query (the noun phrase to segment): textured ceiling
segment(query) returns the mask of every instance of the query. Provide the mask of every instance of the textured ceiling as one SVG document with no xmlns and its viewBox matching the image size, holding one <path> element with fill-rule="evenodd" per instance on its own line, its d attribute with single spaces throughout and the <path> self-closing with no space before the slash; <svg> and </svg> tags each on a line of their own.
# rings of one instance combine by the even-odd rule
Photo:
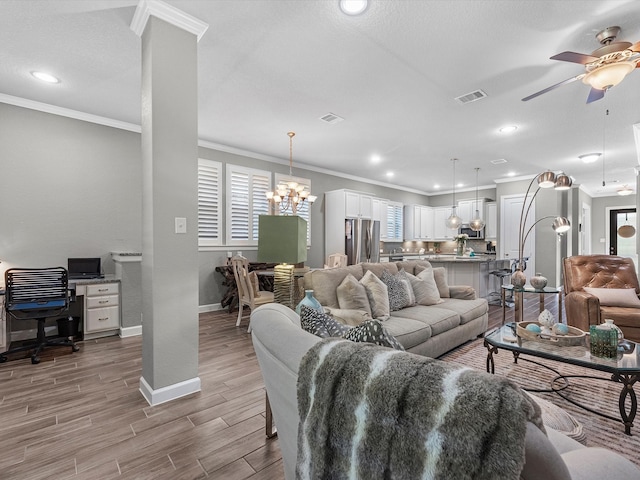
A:
<svg viewBox="0 0 640 480">
<path fill-rule="evenodd" d="M 337 0 L 168 0 L 170 4 L 210 25 L 199 43 L 199 135 L 201 140 L 287 160 L 288 152 L 287 131 L 294 130 L 294 166 L 332 171 L 433 194 L 452 189 L 451 157 L 459 158 L 455 177 L 469 188 L 475 187 L 475 168 L 479 166 L 481 186 L 504 180 L 511 170 L 517 177 L 531 175 L 548 168 L 567 172 L 593 196 L 612 194 L 624 183 L 635 184 L 634 166 L 638 164 L 633 125 L 640 122 L 640 72 L 636 70 L 598 102 L 585 105 L 589 88 L 577 81 L 525 103 L 523 97 L 582 72 L 582 65 L 550 60 L 550 56 L 566 50 L 589 53 L 599 46 L 593 35 L 611 24 L 623 27 L 619 40 L 640 41 L 640 1 L 448 0 L 372 0 L 364 14 L 353 18 L 340 13 Z M 125 0 L 0 0 L 0 93 L 136 124 L 140 123 L 140 39 L 129 28 L 137 2 Z M 577 159 L 579 154 L 604 150 L 606 188 L 602 189 L 602 161 L 586 166 Z M 43 85 L 29 76 L 32 70 L 47 70 L 63 79 L 59 85 Z M 482 89 L 488 97 L 462 106 L 453 98 Z M 345 119 L 331 126 L 318 118 L 330 112 Z M 511 135 L 497 133 L 503 125 L 518 125 L 519 129 Z M 379 155 L 379 163 L 371 164 L 371 155 Z M 495 159 L 506 159 L 507 163 L 492 165 Z"/>
</svg>

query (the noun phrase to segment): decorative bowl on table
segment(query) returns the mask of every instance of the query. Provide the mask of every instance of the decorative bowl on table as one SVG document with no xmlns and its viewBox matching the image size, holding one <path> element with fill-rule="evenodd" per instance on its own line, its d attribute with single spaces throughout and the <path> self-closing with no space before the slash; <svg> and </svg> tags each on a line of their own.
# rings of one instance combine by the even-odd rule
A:
<svg viewBox="0 0 640 480">
<path fill-rule="evenodd" d="M 517 323 L 517 335 L 521 338 L 528 340 L 539 341 L 561 346 L 568 346 L 585 345 L 586 333 L 576 327 L 568 326 L 568 334 L 550 333 L 542 333 L 543 326 L 538 322 L 524 321 Z"/>
</svg>

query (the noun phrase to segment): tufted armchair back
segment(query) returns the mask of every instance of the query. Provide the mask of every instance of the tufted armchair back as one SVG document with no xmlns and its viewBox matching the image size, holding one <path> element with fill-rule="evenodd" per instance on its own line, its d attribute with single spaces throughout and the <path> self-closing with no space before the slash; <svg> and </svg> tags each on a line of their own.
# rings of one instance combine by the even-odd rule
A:
<svg viewBox="0 0 640 480">
<path fill-rule="evenodd" d="M 577 291 L 581 291 L 584 287 L 605 288 L 633 288 L 640 294 L 640 287 L 633 259 L 610 255 L 579 255 L 565 258 L 563 262 L 564 284 L 565 295 Z"/>
</svg>

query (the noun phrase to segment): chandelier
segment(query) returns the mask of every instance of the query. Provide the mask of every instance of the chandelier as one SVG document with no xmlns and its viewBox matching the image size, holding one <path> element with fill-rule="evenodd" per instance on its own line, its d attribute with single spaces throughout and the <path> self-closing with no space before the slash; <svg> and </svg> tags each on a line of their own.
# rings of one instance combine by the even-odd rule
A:
<svg viewBox="0 0 640 480">
<path fill-rule="evenodd" d="M 266 192 L 266 196 L 270 203 L 274 203 L 282 214 L 293 213 L 291 214 L 296 215 L 299 208 L 307 201 L 310 206 L 318 197 L 312 194 L 305 185 L 299 184 L 291 179 L 285 183 L 279 183 L 273 191 Z M 289 163 L 289 177 L 293 177 L 292 172 L 292 140 L 296 132 L 288 132 L 290 148 Z"/>
</svg>

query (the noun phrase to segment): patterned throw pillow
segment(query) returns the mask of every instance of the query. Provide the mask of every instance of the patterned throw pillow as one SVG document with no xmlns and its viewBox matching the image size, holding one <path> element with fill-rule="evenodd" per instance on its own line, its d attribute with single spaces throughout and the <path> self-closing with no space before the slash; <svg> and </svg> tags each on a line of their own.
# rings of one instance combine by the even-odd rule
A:
<svg viewBox="0 0 640 480">
<path fill-rule="evenodd" d="M 392 275 L 385 271 L 383 271 L 381 278 L 382 282 L 387 286 L 388 291 L 390 311 L 397 311 L 411 305 L 410 302 L 410 296 L 407 289 L 407 283 L 396 275 Z"/>
<path fill-rule="evenodd" d="M 404 350 L 403 346 L 391 335 L 384 328 L 379 320 L 373 319 L 365 322 L 358 326 L 351 328 L 342 338 L 356 342 L 364 342 L 371 343 L 399 350 Z"/>
<path fill-rule="evenodd" d="M 322 338 L 331 337 L 341 337 L 350 330 L 350 327 L 342 324 L 324 312 L 320 312 L 305 305 L 301 307 L 300 317 L 301 327 L 306 331 Z"/>
<path fill-rule="evenodd" d="M 409 274 L 402 268 L 398 273 L 397 276 L 401 279 L 406 282 L 407 286 L 407 290 L 409 294 L 410 299 L 409 301 L 411 306 L 416 305 L 417 302 L 415 293 L 412 286 L 410 279 L 413 275 Z"/>
</svg>

